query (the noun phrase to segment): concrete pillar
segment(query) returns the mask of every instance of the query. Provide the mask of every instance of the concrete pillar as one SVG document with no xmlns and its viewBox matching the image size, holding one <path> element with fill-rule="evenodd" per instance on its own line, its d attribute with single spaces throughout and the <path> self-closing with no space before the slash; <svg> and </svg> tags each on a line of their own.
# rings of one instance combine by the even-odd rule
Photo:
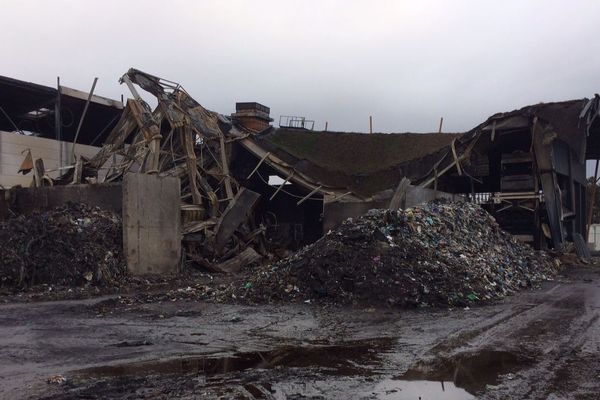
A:
<svg viewBox="0 0 600 400">
<path fill-rule="evenodd" d="M 125 176 L 123 183 L 123 243 L 129 273 L 136 275 L 147 274 L 162 274 L 178 272 L 181 252 L 180 207 L 180 183 L 178 178 L 168 177 L 161 178 L 156 175 L 130 173 Z"/>
</svg>

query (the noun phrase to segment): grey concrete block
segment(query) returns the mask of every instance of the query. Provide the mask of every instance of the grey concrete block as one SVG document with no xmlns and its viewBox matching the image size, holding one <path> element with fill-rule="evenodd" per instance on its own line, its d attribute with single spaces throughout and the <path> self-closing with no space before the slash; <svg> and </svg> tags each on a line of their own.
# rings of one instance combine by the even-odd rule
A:
<svg viewBox="0 0 600 400">
<path fill-rule="evenodd" d="M 124 249 L 127 261 L 128 271 L 133 275 L 175 273 L 179 269 L 181 253 L 180 206 L 180 183 L 178 178 L 168 177 L 159 177 L 155 175 L 129 173 L 125 177 L 123 183 L 123 235 Z"/>
</svg>

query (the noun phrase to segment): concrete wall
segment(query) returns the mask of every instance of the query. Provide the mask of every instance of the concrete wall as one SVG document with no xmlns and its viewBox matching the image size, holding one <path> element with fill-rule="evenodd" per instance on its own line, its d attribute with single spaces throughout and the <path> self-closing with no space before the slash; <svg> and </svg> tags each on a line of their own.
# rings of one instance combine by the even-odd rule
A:
<svg viewBox="0 0 600 400">
<path fill-rule="evenodd" d="M 361 216 L 371 209 L 383 209 L 388 208 L 391 198 L 368 202 L 324 202 L 324 209 L 323 230 L 325 233 L 341 224 L 344 220 Z M 445 198 L 451 200 L 456 199 L 456 196 L 452 194 L 414 186 L 408 186 L 406 197 L 406 207 L 412 207 L 437 198 Z"/>
<path fill-rule="evenodd" d="M 152 274 L 175 273 L 179 268 L 181 251 L 180 216 L 180 183 L 178 178 L 167 177 L 163 178 L 153 175 L 128 173 L 125 177 L 123 184 L 123 243 L 129 272 L 133 274 Z"/>
<path fill-rule="evenodd" d="M 72 143 L 64 142 L 60 142 L 55 140 L 0 131 L 0 185 L 5 188 L 9 188 L 13 186 L 20 185 L 26 187 L 30 185 L 33 179 L 33 172 L 23 175 L 18 173 L 19 168 L 26 155 L 26 150 L 30 149 L 34 162 L 38 157 L 43 159 L 46 170 L 50 170 L 73 164 L 72 153 Z M 92 146 L 82 145 L 77 144 L 75 150 L 76 154 L 90 159 L 101 148 Z M 47 173 L 50 177 L 55 178 L 59 175 L 58 171 Z"/>
<path fill-rule="evenodd" d="M 112 184 L 92 185 L 87 184 L 47 187 L 32 188 L 26 187 L 0 191 L 0 218 L 6 218 L 9 214 L 8 209 L 17 214 L 27 214 L 37 211 L 45 211 L 62 205 L 68 202 L 76 202 L 99 207 L 103 209 L 113 211 L 120 214 L 122 210 L 122 188 L 120 183 L 110 183 Z"/>
<path fill-rule="evenodd" d="M 0 190 L 0 218 L 5 218 L 11 214 L 26 214 L 36 211 L 42 211 L 57 207 L 69 202 L 79 202 L 109 210 L 123 215 L 123 245 L 129 272 L 133 274 L 164 273 L 175 273 L 179 268 L 181 251 L 180 214 L 180 184 L 178 178 L 160 178 L 154 175 L 138 174 L 127 174 L 122 184 L 118 183 L 90 185 L 86 184 L 35 188 L 13 188 L 9 190 Z"/>
</svg>

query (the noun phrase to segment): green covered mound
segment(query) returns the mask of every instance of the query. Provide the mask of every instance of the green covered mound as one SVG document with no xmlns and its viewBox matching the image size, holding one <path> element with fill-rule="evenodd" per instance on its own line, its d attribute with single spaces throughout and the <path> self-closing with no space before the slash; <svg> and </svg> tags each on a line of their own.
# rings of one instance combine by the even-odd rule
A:
<svg viewBox="0 0 600 400">
<path fill-rule="evenodd" d="M 266 136 L 265 139 L 300 160 L 307 160 L 322 168 L 332 171 L 342 172 L 351 175 L 359 175 L 370 174 L 393 167 L 399 163 L 423 157 L 436 152 L 448 145 L 460 135 L 446 133 L 442 134 L 436 133 L 368 134 L 336 132 L 319 132 L 280 128 L 273 134 Z M 377 153 L 377 157 L 372 156 Z"/>
</svg>

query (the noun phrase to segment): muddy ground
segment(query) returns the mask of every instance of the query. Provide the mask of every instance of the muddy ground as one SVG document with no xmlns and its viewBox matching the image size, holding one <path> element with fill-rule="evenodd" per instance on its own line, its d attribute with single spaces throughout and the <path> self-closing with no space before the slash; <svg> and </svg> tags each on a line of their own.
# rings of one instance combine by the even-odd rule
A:
<svg viewBox="0 0 600 400">
<path fill-rule="evenodd" d="M 0 306 L 0 397 L 4 399 L 165 399 L 169 398 L 196 399 L 234 398 L 241 399 L 327 399 L 331 398 L 400 399 L 598 399 L 600 391 L 600 267 L 571 268 L 555 281 L 545 283 L 541 289 L 522 292 L 496 304 L 466 309 L 441 310 L 421 309 L 409 311 L 322 307 L 309 304 L 288 306 L 243 306 L 184 300 L 128 304 L 110 297 L 76 300 L 33 302 L 9 302 Z M 47 383 L 48 377 L 60 374 L 68 380 L 64 384 Z"/>
</svg>

